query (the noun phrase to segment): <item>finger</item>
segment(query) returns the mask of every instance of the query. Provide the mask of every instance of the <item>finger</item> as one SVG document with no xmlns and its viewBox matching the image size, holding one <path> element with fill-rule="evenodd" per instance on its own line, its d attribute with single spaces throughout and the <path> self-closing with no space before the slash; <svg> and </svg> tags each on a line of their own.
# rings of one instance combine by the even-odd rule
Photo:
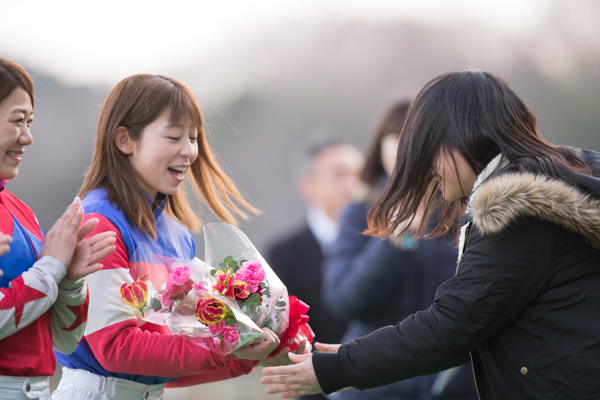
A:
<svg viewBox="0 0 600 400">
<path fill-rule="evenodd" d="M 78 232 L 77 239 L 79 241 L 83 239 L 90 234 L 97 225 L 100 219 L 96 218 L 92 218 L 84 222 L 80 227 Z"/>
<path fill-rule="evenodd" d="M 79 197 L 75 197 L 75 198 L 72 203 L 68 206 L 64 213 L 63 213 L 59 219 L 59 220 L 68 221 L 70 222 L 75 215 L 81 203 Z"/>
<path fill-rule="evenodd" d="M 7 244 L 0 244 L 0 255 L 4 254 L 8 252 L 9 252 L 10 248 L 11 247 Z"/>
<path fill-rule="evenodd" d="M 290 352 L 289 354 L 290 360 L 297 364 L 310 359 L 312 358 L 312 353 L 304 354 L 297 354 Z"/>
<path fill-rule="evenodd" d="M 98 245 L 98 244 L 111 242 L 110 244 L 114 243 L 116 240 L 116 233 L 112 231 L 105 231 L 107 232 L 102 232 L 85 239 L 81 240 L 85 240 L 90 246 L 94 247 Z"/>
<path fill-rule="evenodd" d="M 103 264 L 99 263 L 94 263 L 96 264 L 91 265 L 86 268 L 86 272 L 87 272 L 86 276 L 90 274 L 98 271 L 102 269 L 103 268 Z"/>
<path fill-rule="evenodd" d="M 338 349 L 340 348 L 341 344 L 331 344 L 325 343 L 315 342 L 315 348 L 320 351 L 327 353 L 337 353 Z"/>
<path fill-rule="evenodd" d="M 306 349 L 307 341 L 308 340 L 304 339 L 302 340 L 301 340 L 298 347 L 295 352 L 297 354 L 304 354 Z"/>
<path fill-rule="evenodd" d="M 4 276 L 3 275 L 3 272 L 0 268 L 0 277 Z"/>
<path fill-rule="evenodd" d="M 294 365 L 289 365 L 287 366 L 266 367 L 262 371 L 263 375 L 277 376 L 289 375 L 294 374 L 298 366 Z M 263 379 L 267 377 L 263 376 Z M 277 382 L 281 382 L 283 381 L 279 381 Z M 261 381 L 262 382 L 262 378 Z"/>
<path fill-rule="evenodd" d="M 325 352 L 336 353 L 341 345 L 339 344 L 324 344 L 326 343 L 315 342 L 315 348 L 319 351 Z"/>
<path fill-rule="evenodd" d="M 8 244 L 12 242 L 12 237 L 13 236 L 9 235 L 0 234 L 0 244 Z"/>
<path fill-rule="evenodd" d="M 287 383 L 280 385 L 267 387 L 267 393 L 274 394 L 281 393 L 283 398 L 287 398 L 291 397 L 300 396 L 308 393 L 307 391 L 297 384 L 291 384 Z"/>
<path fill-rule="evenodd" d="M 79 205 L 72 220 L 71 221 L 70 229 L 74 232 L 78 232 L 80 228 L 84 215 L 84 211 L 82 207 Z"/>
<path fill-rule="evenodd" d="M 116 246 L 112 245 L 108 245 L 104 247 L 103 247 L 99 250 L 92 253 L 90 257 L 90 264 L 94 264 L 97 263 L 103 259 L 111 254 L 115 250 Z"/>
</svg>

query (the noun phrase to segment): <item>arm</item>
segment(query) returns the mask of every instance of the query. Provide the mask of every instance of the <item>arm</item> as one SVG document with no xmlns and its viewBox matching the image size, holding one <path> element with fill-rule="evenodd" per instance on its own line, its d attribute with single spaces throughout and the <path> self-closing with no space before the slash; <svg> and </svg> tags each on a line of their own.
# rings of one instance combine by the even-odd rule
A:
<svg viewBox="0 0 600 400">
<path fill-rule="evenodd" d="M 65 278 L 60 282 L 59 286 L 58 297 L 52 308 L 51 317 L 51 324 L 53 344 L 54 349 L 64 354 L 71 354 L 76 348 L 83 335 L 86 325 L 89 299 L 88 301 L 88 295 L 87 286 L 84 279 L 80 279 L 76 281 L 71 281 Z"/>
<path fill-rule="evenodd" d="M 315 352 L 311 358 L 293 366 L 266 368 L 262 372 L 271 376 L 262 379 L 265 384 L 288 384 L 271 387 L 269 393 L 290 392 L 295 395 L 302 393 L 295 390 L 316 390 L 328 393 L 350 386 L 360 389 L 375 387 L 421 375 L 434 373 L 453 365 L 467 353 L 508 324 L 542 291 L 547 282 L 552 251 L 552 245 L 548 239 L 546 225 L 536 221 L 528 220 L 514 225 L 500 236 L 484 237 L 474 228 L 467 240 L 466 251 L 457 275 L 442 285 L 438 290 L 435 302 L 428 310 L 416 313 L 395 326 L 386 327 L 341 346 L 336 354 Z"/>
<path fill-rule="evenodd" d="M 323 275 L 322 296 L 328 309 L 338 318 L 342 320 L 348 320 L 367 317 L 371 314 L 374 307 L 380 307 L 391 296 L 397 297 L 397 293 L 403 290 L 406 270 L 403 266 L 412 264 L 414 256 L 413 251 L 401 251 L 395 247 L 387 240 L 363 235 L 362 231 L 366 228 L 366 207 L 362 204 L 353 204 L 346 209 L 342 218 L 339 235 L 335 243 L 333 253 L 326 261 L 323 267 Z"/>
<path fill-rule="evenodd" d="M 129 271 L 129 262 L 127 252 L 120 233 L 111 222 L 102 216 L 92 214 L 85 217 L 95 216 L 100 219 L 97 231 L 111 230 L 117 233 L 116 250 L 103 261 L 103 269 L 87 278 L 90 295 L 90 306 L 88 323 L 85 332 L 86 340 L 100 364 L 109 371 L 131 374 L 169 377 L 193 375 L 218 370 L 224 375 L 246 373 L 252 370 L 254 363 L 246 362 L 237 362 L 234 355 L 220 355 L 212 351 L 212 342 L 208 340 L 204 348 L 181 337 L 170 334 L 156 325 L 148 323 L 138 326 L 138 320 L 126 309 L 126 304 L 120 296 L 120 286 L 124 283 L 131 283 L 133 280 Z"/>
<path fill-rule="evenodd" d="M 50 256 L 46 256 L 35 262 L 31 268 L 11 282 L 9 288 L 0 288 L 0 339 L 10 336 L 19 330 L 29 325 L 52 306 L 58 295 L 58 284 L 66 274 L 66 269 L 61 262 Z"/>
</svg>

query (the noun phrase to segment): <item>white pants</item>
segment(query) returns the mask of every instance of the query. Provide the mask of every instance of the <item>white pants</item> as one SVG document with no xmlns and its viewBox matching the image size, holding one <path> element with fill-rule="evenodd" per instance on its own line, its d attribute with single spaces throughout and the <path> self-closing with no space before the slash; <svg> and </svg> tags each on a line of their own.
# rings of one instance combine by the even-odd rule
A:
<svg viewBox="0 0 600 400">
<path fill-rule="evenodd" d="M 62 377 L 57 389 L 52 393 L 52 400 L 148 400 L 163 400 L 164 384 L 147 385 L 123 379 L 112 377 L 105 377 L 87 371 L 75 369 L 71 369 L 62 367 Z"/>
<path fill-rule="evenodd" d="M 21 400 L 33 399 L 44 400 L 50 400 L 49 377 L 24 377 L 0 376 L 0 399 Z"/>
</svg>

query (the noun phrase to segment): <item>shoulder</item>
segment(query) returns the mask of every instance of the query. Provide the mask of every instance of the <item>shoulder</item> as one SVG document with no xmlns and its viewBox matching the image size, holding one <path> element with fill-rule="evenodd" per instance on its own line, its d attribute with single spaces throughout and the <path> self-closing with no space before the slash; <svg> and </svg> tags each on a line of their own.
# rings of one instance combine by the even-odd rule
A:
<svg viewBox="0 0 600 400">
<path fill-rule="evenodd" d="M 600 248 L 600 201 L 579 188 L 565 181 L 527 172 L 505 173 L 491 178 L 480 186 L 473 194 L 469 204 L 468 211 L 472 217 L 473 223 L 483 235 L 492 235 L 504 232 L 519 219 L 528 218 L 547 222 L 578 234 L 586 238 L 593 247 Z"/>
<path fill-rule="evenodd" d="M 31 209 L 22 201 L 5 189 L 0 192 L 0 203 L 6 211 L 2 213 L 5 214 L 8 219 L 6 222 L 12 227 L 12 216 L 14 216 L 20 225 L 28 231 L 34 234 L 41 239 L 41 230 L 37 218 Z M 10 233 L 7 229 L 7 234 Z M 4 221 L 4 218 L 0 219 Z"/>
</svg>

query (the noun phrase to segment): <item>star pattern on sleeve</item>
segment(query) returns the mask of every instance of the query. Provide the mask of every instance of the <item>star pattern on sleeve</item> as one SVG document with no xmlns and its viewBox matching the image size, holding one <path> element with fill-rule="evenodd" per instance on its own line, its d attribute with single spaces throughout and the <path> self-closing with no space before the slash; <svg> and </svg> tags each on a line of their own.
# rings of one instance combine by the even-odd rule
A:
<svg viewBox="0 0 600 400">
<path fill-rule="evenodd" d="M 68 332 L 72 331 L 78 327 L 83 323 L 87 322 L 89 298 L 89 292 L 87 292 L 85 301 L 82 304 L 73 306 L 67 305 L 68 309 L 72 311 L 76 318 L 73 322 L 68 328 L 64 327 L 62 329 Z"/>
<path fill-rule="evenodd" d="M 0 288 L 0 290 L 5 296 L 0 302 L 0 309 L 6 309 L 15 308 L 15 327 L 18 327 L 20 320 L 22 316 L 24 307 L 26 303 L 41 298 L 48 296 L 38 290 L 25 285 L 22 275 L 11 281 L 12 288 Z"/>
</svg>

